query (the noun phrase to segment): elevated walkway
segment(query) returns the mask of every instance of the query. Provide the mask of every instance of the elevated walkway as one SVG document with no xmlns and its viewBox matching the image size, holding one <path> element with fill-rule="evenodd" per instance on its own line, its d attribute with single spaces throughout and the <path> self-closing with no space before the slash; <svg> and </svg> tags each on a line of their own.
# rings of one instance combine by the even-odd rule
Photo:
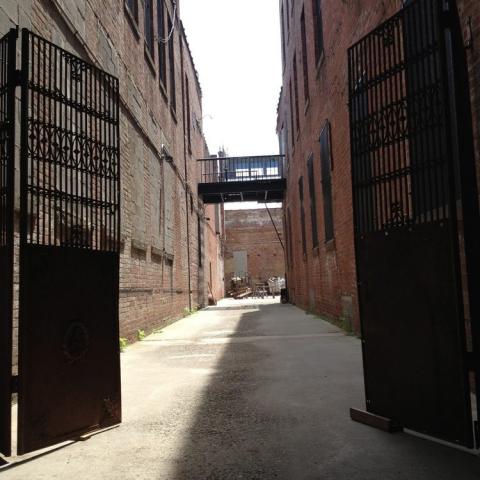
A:
<svg viewBox="0 0 480 480">
<path fill-rule="evenodd" d="M 198 192 L 206 204 L 247 201 L 270 202 L 279 202 L 283 200 L 286 188 L 286 180 L 284 176 L 284 155 L 279 155 L 266 156 L 234 157 L 202 159 L 198 160 L 201 182 L 198 186 Z"/>
</svg>

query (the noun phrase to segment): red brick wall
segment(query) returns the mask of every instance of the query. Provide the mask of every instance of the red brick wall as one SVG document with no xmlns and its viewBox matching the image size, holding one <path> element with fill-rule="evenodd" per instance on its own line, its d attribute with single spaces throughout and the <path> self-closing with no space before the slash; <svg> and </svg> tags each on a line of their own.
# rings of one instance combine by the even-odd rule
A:
<svg viewBox="0 0 480 480">
<path fill-rule="evenodd" d="M 205 157 L 205 141 L 202 130 L 201 90 L 182 24 L 178 21 L 172 38 L 175 52 L 176 114 L 171 111 L 168 80 L 166 95 L 159 85 L 157 46 L 150 62 L 145 54 L 144 31 L 144 2 L 139 0 L 139 20 L 136 26 L 131 22 L 123 0 L 87 0 L 80 2 L 69 0 L 36 0 L 25 2 L 17 0 L 0 7 L 0 35 L 13 24 L 28 28 L 118 77 L 120 81 L 121 109 L 120 130 L 121 134 L 122 210 L 120 289 L 120 317 L 121 335 L 134 340 L 138 329 L 150 331 L 181 316 L 187 307 L 207 304 L 207 267 L 212 263 L 217 295 L 223 296 L 218 286 L 223 283 L 221 238 L 207 226 L 205 209 L 197 194 L 197 158 Z M 188 79 L 190 97 L 191 149 L 187 146 L 186 84 Z M 170 163 L 162 157 L 161 145 L 166 146 L 173 159 Z M 157 35 L 157 2 L 153 1 L 154 34 Z M 166 0 L 168 10 L 173 17 L 173 2 Z M 200 219 L 200 242 L 198 232 L 198 219 Z M 173 266 L 168 263 L 167 258 L 173 258 Z"/>
<path fill-rule="evenodd" d="M 316 66 L 314 46 L 314 32 L 312 0 L 302 2 L 296 2 L 290 18 L 290 32 L 286 31 L 286 65 L 283 75 L 283 88 L 279 106 L 278 128 L 288 124 L 289 135 L 286 149 L 289 167 L 287 196 L 285 202 L 286 212 L 290 211 L 292 235 L 292 257 L 289 262 L 288 279 L 291 300 L 302 307 L 334 319 L 342 318 L 351 323 L 355 330 L 359 331 L 353 229 L 350 164 L 347 76 L 347 48 L 399 8 L 401 1 L 360 0 L 347 2 L 334 0 L 322 0 L 322 9 L 325 47 L 323 57 Z M 334 234 L 334 240 L 325 242 L 321 178 L 319 136 L 327 120 L 331 123 L 331 137 Z M 319 246 L 313 249 L 307 169 L 307 158 L 313 153 Z M 298 132 L 295 124 L 293 142 L 290 110 L 289 83 L 293 76 L 293 60 L 295 53 L 297 58 L 299 111 L 300 115 Z M 305 105 L 300 22 L 303 4 L 305 9 L 307 45 L 307 57 L 310 97 L 309 104 Z M 304 179 L 304 200 L 307 250 L 304 257 L 302 250 L 298 180 L 302 175 Z"/>
<path fill-rule="evenodd" d="M 263 282 L 274 276 L 285 277 L 285 264 L 282 246 L 266 209 L 254 209 L 252 210 L 226 210 L 225 215 L 225 232 L 226 236 L 225 257 L 225 278 L 226 288 L 229 289 L 230 281 L 235 274 L 234 251 L 247 251 L 247 265 L 248 273 L 252 282 Z M 279 232 L 282 236 L 283 225 L 282 218 L 282 209 L 269 209 Z"/>
<path fill-rule="evenodd" d="M 347 49 L 383 21 L 399 10 L 402 4 L 402 0 L 358 0 L 352 1 L 322 0 L 322 8 L 325 50 L 323 57 L 316 66 L 314 47 L 314 32 L 312 0 L 295 2 L 290 18 L 288 32 L 285 18 L 286 66 L 283 73 L 283 87 L 278 110 L 278 132 L 287 125 L 289 132 L 286 147 L 288 165 L 288 188 L 285 203 L 286 214 L 290 213 L 292 236 L 291 243 L 292 255 L 288 268 L 288 280 L 291 299 L 300 306 L 336 320 L 342 319 L 356 331 L 360 330 L 358 312 L 353 229 L 350 158 L 347 76 Z M 467 16 L 472 16 L 474 48 L 468 52 L 476 145 L 477 165 L 480 165 L 480 2 L 476 0 L 459 0 L 458 4 L 465 26 Z M 319 136 L 327 119 L 331 124 L 331 133 L 333 205 L 335 240 L 325 243 L 320 163 Z M 307 159 L 312 152 L 314 156 L 314 170 L 317 206 L 317 218 L 320 244 L 318 249 L 312 248 L 307 169 Z M 297 58 L 299 111 L 300 115 L 298 134 L 295 126 L 293 140 L 290 108 L 289 85 L 294 83 L 293 60 L 295 53 Z M 305 10 L 307 45 L 307 58 L 310 98 L 309 104 L 305 105 L 303 73 L 301 31 L 300 22 L 303 6 Z M 304 176 L 307 252 L 303 255 L 302 249 L 298 179 Z M 286 224 L 286 233 L 290 227 Z"/>
</svg>

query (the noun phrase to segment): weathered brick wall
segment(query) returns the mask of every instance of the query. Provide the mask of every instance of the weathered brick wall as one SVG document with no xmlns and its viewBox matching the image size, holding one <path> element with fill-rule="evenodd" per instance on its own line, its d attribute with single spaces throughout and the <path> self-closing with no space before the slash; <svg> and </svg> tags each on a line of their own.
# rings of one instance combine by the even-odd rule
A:
<svg viewBox="0 0 480 480">
<path fill-rule="evenodd" d="M 225 210 L 225 233 L 226 237 L 225 252 L 225 280 L 226 290 L 230 285 L 230 280 L 235 275 L 234 252 L 239 251 L 247 251 L 247 268 L 250 279 L 254 282 L 263 282 L 274 276 L 285 277 L 285 264 L 283 250 L 277 234 L 266 209 L 255 209 L 251 210 Z M 282 210 L 278 208 L 270 209 L 274 221 L 281 236 L 283 228 Z"/>
<path fill-rule="evenodd" d="M 278 126 L 287 125 L 289 130 L 287 152 L 289 166 L 287 196 L 285 202 L 285 210 L 291 223 L 292 237 L 292 257 L 289 262 L 288 281 L 292 301 L 302 307 L 334 319 L 344 317 L 359 331 L 353 228 L 350 165 L 347 71 L 347 48 L 398 9 L 402 1 L 355 0 L 351 1 L 323 0 L 322 7 L 325 48 L 323 57 L 317 65 L 315 59 L 312 1 L 295 2 L 290 18 L 290 29 L 285 31 L 286 45 L 286 65 L 283 75 L 283 88 L 279 106 Z M 327 120 L 331 125 L 331 149 L 333 164 L 332 176 L 333 196 L 334 240 L 325 243 L 324 221 L 320 165 L 320 149 L 319 136 Z M 313 249 L 308 189 L 307 158 L 313 153 L 319 246 Z M 297 133 L 296 120 L 292 139 L 289 84 L 293 80 L 293 60 L 295 53 L 297 58 L 299 117 L 299 128 Z M 303 3 L 305 7 L 307 46 L 307 58 L 310 98 L 308 106 L 304 100 L 304 91 L 300 20 Z M 304 177 L 304 199 L 307 252 L 303 255 L 300 219 L 300 203 L 298 189 L 298 179 Z"/>
<path fill-rule="evenodd" d="M 33 31 L 118 77 L 120 81 L 121 109 L 120 125 L 122 174 L 121 183 L 122 224 L 121 233 L 120 311 L 121 335 L 133 339 L 138 330 L 151 330 L 178 318 L 190 304 L 194 307 L 206 304 L 208 287 L 205 278 L 205 264 L 212 262 L 215 286 L 223 282 L 220 238 L 206 226 L 204 206 L 197 195 L 197 158 L 205 157 L 205 142 L 202 130 L 201 91 L 183 27 L 178 20 L 173 36 L 175 58 L 176 111 L 169 100 L 170 82 L 168 77 L 166 92 L 159 87 L 158 47 L 151 59 L 146 57 L 144 38 L 144 2 L 139 0 L 139 24 L 131 21 L 123 0 L 12 0 L 0 5 L 0 35 L 16 24 Z M 187 137 L 186 91 L 187 79 L 190 99 L 191 145 L 189 149 Z M 161 146 L 166 146 L 173 160 L 168 162 L 162 157 Z M 157 2 L 153 2 L 154 31 L 157 36 Z M 217 253 L 211 260 L 200 261 L 199 248 L 203 257 Z M 172 1 L 166 1 L 166 7 L 173 18 Z M 200 245 L 199 240 L 198 219 L 200 219 Z M 217 289 L 217 294 L 222 297 L 222 291 Z"/>
<path fill-rule="evenodd" d="M 284 231 L 292 230 L 292 253 L 288 266 L 288 280 L 291 299 L 300 306 L 336 320 L 342 319 L 356 330 L 360 330 L 358 311 L 354 246 L 351 185 L 347 76 L 347 48 L 401 8 L 402 0 L 322 0 L 322 10 L 325 48 L 323 58 L 316 65 L 314 47 L 313 1 L 295 2 L 289 20 L 289 31 L 285 22 L 286 66 L 283 73 L 283 86 L 278 111 L 278 131 L 286 127 L 287 131 L 288 190 L 284 205 L 287 220 Z M 471 15 L 474 46 L 468 53 L 476 146 L 477 165 L 480 165 L 480 52 L 480 3 L 476 0 L 458 0 L 459 6 L 467 37 L 466 19 Z M 334 232 L 334 241 L 325 242 L 320 162 L 319 136 L 327 120 L 331 123 L 331 138 Z M 312 248 L 312 240 L 308 190 L 307 159 L 313 153 L 319 239 L 319 248 Z M 293 61 L 295 53 L 297 58 L 299 115 L 299 129 L 291 133 L 290 82 L 294 84 Z M 305 9 L 307 46 L 307 60 L 310 96 L 308 106 L 304 100 L 303 63 L 300 19 L 303 5 Z M 307 253 L 303 255 L 302 249 L 298 179 L 304 177 Z M 280 5 L 284 4 L 284 11 L 287 16 L 286 2 L 281 0 Z"/>
</svg>

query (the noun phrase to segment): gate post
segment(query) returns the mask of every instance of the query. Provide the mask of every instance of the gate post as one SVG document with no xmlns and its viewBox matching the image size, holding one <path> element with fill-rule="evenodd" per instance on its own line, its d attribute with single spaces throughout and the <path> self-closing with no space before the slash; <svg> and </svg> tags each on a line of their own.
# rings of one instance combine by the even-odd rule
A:
<svg viewBox="0 0 480 480">
<path fill-rule="evenodd" d="M 12 332 L 13 298 L 14 224 L 14 185 L 15 163 L 15 99 L 16 77 L 16 51 L 17 29 L 11 29 L 0 41 L 0 103 L 3 107 L 0 113 L 0 452 L 7 456 L 11 454 L 11 405 L 12 383 Z"/>
</svg>

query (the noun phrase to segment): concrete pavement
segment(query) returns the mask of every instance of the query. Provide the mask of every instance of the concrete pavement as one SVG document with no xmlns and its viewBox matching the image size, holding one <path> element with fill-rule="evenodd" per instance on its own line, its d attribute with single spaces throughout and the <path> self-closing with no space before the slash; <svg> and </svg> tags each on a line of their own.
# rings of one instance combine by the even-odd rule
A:
<svg viewBox="0 0 480 480">
<path fill-rule="evenodd" d="M 113 480 L 147 479 L 170 480 L 278 479 L 293 480 L 424 480 L 467 480 L 480 479 L 480 458 L 406 434 L 390 435 L 353 422 L 349 418 L 349 408 L 364 406 L 360 342 L 329 324 L 288 305 L 273 304 L 271 300 L 247 301 L 224 300 L 218 305 L 186 318 L 130 347 L 122 355 L 123 401 L 124 421 L 122 425 L 84 441 L 67 444 L 34 459 L 18 459 L 0 471 L 1 479 L 44 480 L 64 479 Z"/>
</svg>

